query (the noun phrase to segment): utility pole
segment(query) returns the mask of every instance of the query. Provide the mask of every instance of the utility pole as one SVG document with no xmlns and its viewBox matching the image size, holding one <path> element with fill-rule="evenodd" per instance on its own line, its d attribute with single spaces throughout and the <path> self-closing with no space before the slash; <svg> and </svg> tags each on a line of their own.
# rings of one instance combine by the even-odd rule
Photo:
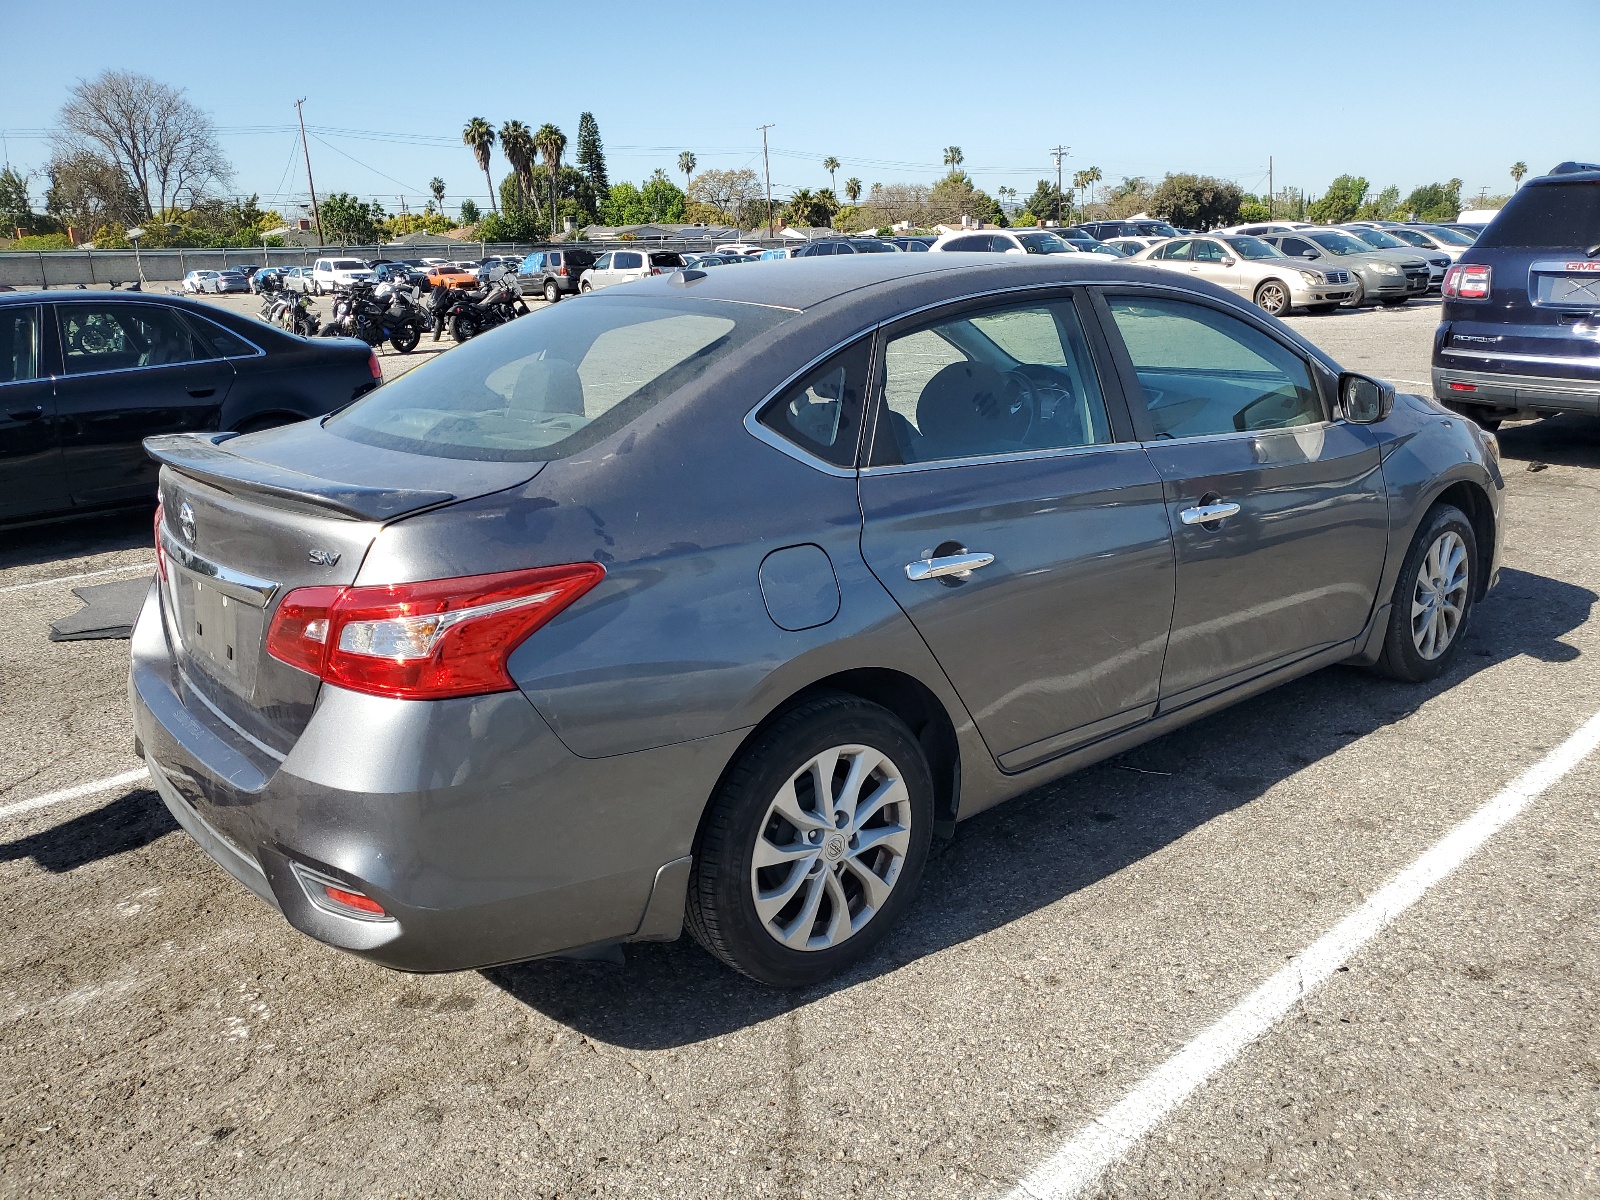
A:
<svg viewBox="0 0 1600 1200">
<path fill-rule="evenodd" d="M 1273 216 L 1273 199 L 1274 195 L 1273 182 L 1273 157 L 1269 154 L 1269 180 L 1268 203 L 1268 210 L 1269 222 Z"/>
<path fill-rule="evenodd" d="M 308 179 L 308 188 L 310 195 L 313 214 L 317 229 L 319 246 L 324 245 L 325 240 L 313 182 L 309 157 L 309 149 L 304 127 L 302 106 L 306 98 L 301 98 L 295 102 L 300 127 L 302 146 L 304 153 Z"/>
<path fill-rule="evenodd" d="M 770 162 L 768 152 L 767 130 L 775 126 L 770 124 L 759 127 L 763 137 L 763 150 L 767 214 L 768 218 L 768 236 L 770 241 L 774 236 L 772 202 L 770 176 Z"/>
<path fill-rule="evenodd" d="M 1057 168 L 1058 180 L 1056 203 L 1056 223 L 1058 227 L 1062 224 L 1062 209 L 1063 159 L 1070 150 L 1069 146 L 1059 145 L 1052 150 Z"/>
</svg>

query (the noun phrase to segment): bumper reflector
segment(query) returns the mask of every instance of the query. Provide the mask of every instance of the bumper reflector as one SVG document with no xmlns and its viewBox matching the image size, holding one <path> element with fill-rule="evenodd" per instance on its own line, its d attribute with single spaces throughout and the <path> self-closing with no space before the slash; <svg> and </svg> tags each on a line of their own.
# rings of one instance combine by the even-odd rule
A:
<svg viewBox="0 0 1600 1200">
<path fill-rule="evenodd" d="M 1449 390 L 1457 392 L 1476 392 L 1476 385 L 1468 383 L 1451 382 L 1447 384 Z"/>
<path fill-rule="evenodd" d="M 324 884 L 323 889 L 329 900 L 336 904 L 370 915 L 381 916 L 387 915 L 381 905 L 363 894 Z"/>
</svg>

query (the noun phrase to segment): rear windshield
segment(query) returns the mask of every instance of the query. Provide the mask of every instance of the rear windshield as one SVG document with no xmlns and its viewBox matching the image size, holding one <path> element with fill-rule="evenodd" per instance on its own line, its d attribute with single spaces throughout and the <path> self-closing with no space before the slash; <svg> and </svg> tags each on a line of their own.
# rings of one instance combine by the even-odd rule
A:
<svg viewBox="0 0 1600 1200">
<path fill-rule="evenodd" d="M 325 423 L 330 432 L 364 444 L 435 457 L 495 461 L 544 461 L 572 455 L 596 443 L 693 380 L 710 365 L 793 315 L 790 311 L 762 306 L 679 299 L 594 297 L 541 310 L 466 343 L 383 386 Z"/>
<path fill-rule="evenodd" d="M 331 270 L 362 270 L 367 269 L 365 263 L 359 260 L 349 259 L 335 260 L 331 265 Z"/>
<path fill-rule="evenodd" d="M 1513 247 L 1586 251 L 1600 243 L 1600 182 L 1576 181 L 1568 183 L 1536 185 L 1519 189 L 1476 241 L 1476 246 L 1482 248 Z"/>
<path fill-rule="evenodd" d="M 1068 248 L 1061 238 L 1049 233 L 1016 234 L 1016 238 L 1029 254 L 1049 254 L 1066 252 Z"/>
</svg>

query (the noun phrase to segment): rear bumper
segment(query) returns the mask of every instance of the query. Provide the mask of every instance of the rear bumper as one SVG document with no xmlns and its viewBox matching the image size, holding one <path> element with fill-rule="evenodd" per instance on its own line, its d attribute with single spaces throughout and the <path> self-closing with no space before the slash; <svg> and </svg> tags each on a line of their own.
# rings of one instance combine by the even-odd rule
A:
<svg viewBox="0 0 1600 1200">
<path fill-rule="evenodd" d="M 1450 405 L 1474 404 L 1501 410 L 1575 413 L 1590 416 L 1600 416 L 1600 380 L 1476 371 L 1434 366 L 1432 370 L 1434 399 Z M 1450 388 L 1451 383 L 1471 386 L 1471 391 Z"/>
<path fill-rule="evenodd" d="M 395 701 L 323 687 L 311 720 L 287 757 L 279 761 L 194 697 L 170 657 L 154 588 L 133 633 L 130 693 L 135 729 L 160 794 L 175 818 L 213 859 L 306 935 L 396 969 L 427 972 L 475 968 L 623 940 L 670 940 L 680 933 L 691 846 L 701 811 L 740 735 L 735 734 L 604 759 L 582 759 L 565 749 L 520 691 L 439 703 Z M 377 900 L 390 919 L 374 920 L 332 911 L 308 873 L 326 877 Z"/>
</svg>

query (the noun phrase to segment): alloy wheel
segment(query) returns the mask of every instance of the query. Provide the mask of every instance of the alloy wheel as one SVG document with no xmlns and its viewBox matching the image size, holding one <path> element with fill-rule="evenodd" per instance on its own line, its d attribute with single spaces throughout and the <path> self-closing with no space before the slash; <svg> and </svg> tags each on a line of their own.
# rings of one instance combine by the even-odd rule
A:
<svg viewBox="0 0 1600 1200">
<path fill-rule="evenodd" d="M 912 840 L 910 798 L 901 770 L 882 752 L 863 745 L 841 745 L 817 754 L 794 773 L 771 800 L 757 836 L 751 868 L 751 887 L 758 919 L 771 938 L 793 950 L 816 951 L 831 949 L 855 935 L 881 911 L 900 878 Z"/>
<path fill-rule="evenodd" d="M 1455 638 L 1466 610 L 1468 596 L 1469 570 L 1467 547 L 1461 536 L 1453 530 L 1445 530 L 1433 541 L 1418 571 L 1411 607 L 1411 626 L 1413 642 L 1419 655 L 1426 660 L 1436 659 L 1447 650 Z"/>
<path fill-rule="evenodd" d="M 1263 284 L 1258 291 L 1256 299 L 1258 306 L 1270 315 L 1281 316 L 1286 312 L 1289 306 L 1287 293 L 1280 283 L 1270 281 Z"/>
</svg>

